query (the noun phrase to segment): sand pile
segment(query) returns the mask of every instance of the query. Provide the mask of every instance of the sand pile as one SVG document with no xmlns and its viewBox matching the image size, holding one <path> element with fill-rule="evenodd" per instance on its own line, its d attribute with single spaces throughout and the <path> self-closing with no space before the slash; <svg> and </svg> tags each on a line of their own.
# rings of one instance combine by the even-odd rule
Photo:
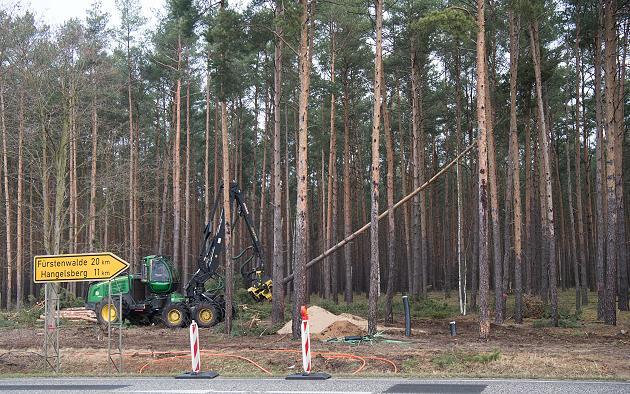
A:
<svg viewBox="0 0 630 394">
<path fill-rule="evenodd" d="M 367 320 L 357 316 L 345 313 L 340 315 L 336 315 L 323 308 L 317 306 L 313 306 L 308 308 L 310 332 L 316 339 L 326 339 L 354 335 L 364 335 L 367 331 Z M 290 334 L 292 329 L 292 321 L 288 321 L 278 332 L 278 334 Z"/>
</svg>

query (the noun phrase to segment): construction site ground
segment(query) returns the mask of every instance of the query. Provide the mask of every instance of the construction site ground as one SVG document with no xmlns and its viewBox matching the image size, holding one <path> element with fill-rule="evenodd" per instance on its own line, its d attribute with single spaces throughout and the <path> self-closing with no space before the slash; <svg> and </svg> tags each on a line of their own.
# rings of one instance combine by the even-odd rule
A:
<svg viewBox="0 0 630 394">
<path fill-rule="evenodd" d="M 590 303 L 579 316 L 564 317 L 560 327 L 548 327 L 547 318 L 529 318 L 519 326 L 509 317 L 502 326 L 492 325 L 490 340 L 479 341 L 477 315 L 459 316 L 456 297 L 444 298 L 443 293 L 434 293 L 430 298 L 446 309 L 429 311 L 433 316 L 423 316 L 422 310 L 413 308 L 412 336 L 408 338 L 403 334 L 404 321 L 400 306 L 396 304 L 395 323 L 387 325 L 378 322 L 383 334 L 374 340 L 359 343 L 329 342 L 319 339 L 313 339 L 313 371 L 327 371 L 334 376 L 491 377 L 601 379 L 630 380 L 630 312 L 620 312 L 618 326 L 607 326 L 596 320 L 596 297 L 591 293 Z M 224 376 L 283 376 L 301 371 L 300 341 L 292 339 L 290 334 L 271 334 L 280 327 L 270 327 L 267 318 L 268 306 L 241 306 L 233 337 L 221 334 L 222 326 L 200 330 L 202 369 L 215 371 Z M 128 375 L 174 375 L 190 369 L 188 329 L 168 329 L 160 325 L 141 327 L 128 326 L 123 329 L 123 374 Z M 107 355 L 107 331 L 90 321 L 63 321 L 59 333 L 61 360 L 61 373 L 71 375 L 105 375 L 113 373 Z M 0 372 L 1 376 L 32 375 L 53 375 L 41 356 L 44 336 L 42 322 L 30 324 L 6 324 L 0 330 Z M 345 310 L 361 318 L 366 298 L 357 296 L 356 304 Z M 561 295 L 564 311 L 571 308 L 572 292 L 568 290 Z M 450 336 L 449 321 L 457 322 L 457 336 Z M 353 334 L 342 330 L 338 332 L 343 336 Z M 321 303 L 334 309 L 329 301 Z M 337 314 L 345 307 L 339 304 Z M 1 319 L 10 319 L 11 315 L 4 315 Z"/>
</svg>

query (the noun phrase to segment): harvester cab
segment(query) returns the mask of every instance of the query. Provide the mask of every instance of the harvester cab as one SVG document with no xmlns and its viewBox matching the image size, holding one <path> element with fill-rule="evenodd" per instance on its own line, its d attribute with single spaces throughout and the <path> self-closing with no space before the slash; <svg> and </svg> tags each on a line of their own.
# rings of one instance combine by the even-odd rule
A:
<svg viewBox="0 0 630 394">
<path fill-rule="evenodd" d="M 158 294 L 170 293 L 176 290 L 180 285 L 180 279 L 178 270 L 170 260 L 162 256 L 147 256 L 143 258 L 141 267 L 140 282 L 146 285 L 150 292 Z"/>
<path fill-rule="evenodd" d="M 212 222 L 205 226 L 196 270 L 184 288 L 184 295 L 176 291 L 180 286 L 180 277 L 175 264 L 165 256 L 150 255 L 143 258 L 140 273 L 118 276 L 111 281 L 111 298 L 109 294 L 110 284 L 106 282 L 98 282 L 90 285 L 86 299 L 86 308 L 94 310 L 101 325 L 127 318 L 133 324 L 149 323 L 160 320 L 170 327 L 181 327 L 187 325 L 190 319 L 194 319 L 200 327 L 211 327 L 225 318 L 224 279 L 219 272 L 219 257 L 222 250 L 225 231 L 225 214 L 221 204 L 222 196 L 220 192 L 215 202 L 211 217 L 215 217 L 217 210 L 221 207 L 216 231 L 212 232 Z M 261 246 L 250 219 L 248 210 L 237 185 L 233 183 L 230 188 L 230 203 L 235 213 L 232 228 L 237 228 L 238 219 L 243 218 L 251 242 L 249 246 L 232 258 L 238 265 L 249 294 L 258 302 L 272 299 L 272 281 L 264 272 L 264 264 Z M 207 287 L 211 279 L 216 284 L 211 288 Z"/>
</svg>

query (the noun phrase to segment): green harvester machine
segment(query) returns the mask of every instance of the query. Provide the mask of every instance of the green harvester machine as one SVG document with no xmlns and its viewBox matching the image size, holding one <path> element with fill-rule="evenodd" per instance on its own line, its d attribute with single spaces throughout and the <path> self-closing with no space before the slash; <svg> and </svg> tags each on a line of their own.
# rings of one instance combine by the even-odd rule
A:
<svg viewBox="0 0 630 394">
<path fill-rule="evenodd" d="M 119 276 L 111 280 L 111 298 L 109 294 L 110 285 L 109 281 L 91 283 L 86 299 L 86 308 L 95 311 L 98 322 L 104 325 L 116 322 L 120 319 L 127 320 L 132 324 L 150 324 L 162 322 L 168 327 L 182 327 L 188 325 L 193 318 L 200 327 L 210 327 L 225 319 L 225 300 L 221 286 L 211 289 L 206 289 L 206 283 L 211 279 L 223 284 L 223 278 L 218 272 L 219 264 L 219 256 L 223 248 L 225 225 L 224 209 L 221 207 L 219 223 L 215 232 L 212 232 L 212 224 L 208 223 L 204 230 L 201 250 L 198 260 L 198 268 L 181 292 L 178 291 L 180 287 L 180 276 L 174 263 L 168 257 L 156 255 L 146 256 L 142 260 L 140 273 Z M 264 274 L 264 265 L 261 246 L 250 219 L 248 210 L 237 184 L 233 183 L 230 188 L 230 204 L 237 209 L 232 229 L 240 217 L 244 220 L 252 244 L 233 258 L 240 263 L 240 272 L 253 299 L 259 302 L 271 300 L 272 280 Z M 214 216 L 223 198 L 220 192 L 215 202 L 211 218 Z"/>
</svg>

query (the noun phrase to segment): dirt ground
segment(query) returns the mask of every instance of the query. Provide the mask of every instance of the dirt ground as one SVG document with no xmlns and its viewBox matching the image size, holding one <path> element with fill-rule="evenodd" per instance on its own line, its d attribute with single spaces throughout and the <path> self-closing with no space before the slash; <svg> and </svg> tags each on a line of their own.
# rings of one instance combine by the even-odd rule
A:
<svg viewBox="0 0 630 394">
<path fill-rule="evenodd" d="M 603 379 L 630 379 L 630 336 L 624 315 L 620 326 L 612 327 L 595 322 L 585 322 L 578 328 L 537 328 L 530 319 L 522 325 L 507 323 L 501 326 L 492 326 L 490 341 L 479 341 L 476 316 L 456 317 L 458 336 L 450 337 L 448 324 L 451 319 L 417 319 L 412 321 L 413 335 L 409 338 L 388 330 L 386 339 L 356 345 L 313 341 L 313 369 L 331 372 L 335 376 L 415 376 L 438 377 L 497 377 Z M 215 371 L 226 376 L 283 376 L 301 369 L 300 341 L 291 340 L 290 335 L 274 335 L 229 337 L 209 329 L 201 329 L 202 369 Z M 123 370 L 124 374 L 171 375 L 190 369 L 188 330 L 152 327 L 131 327 L 123 329 Z M 107 331 L 90 322 L 68 323 L 60 328 L 61 368 L 64 374 L 90 375 L 112 373 L 107 357 Z M 51 374 L 41 355 L 43 340 L 43 328 L 0 328 L 0 375 Z M 403 327 L 399 320 L 393 327 Z"/>
</svg>

